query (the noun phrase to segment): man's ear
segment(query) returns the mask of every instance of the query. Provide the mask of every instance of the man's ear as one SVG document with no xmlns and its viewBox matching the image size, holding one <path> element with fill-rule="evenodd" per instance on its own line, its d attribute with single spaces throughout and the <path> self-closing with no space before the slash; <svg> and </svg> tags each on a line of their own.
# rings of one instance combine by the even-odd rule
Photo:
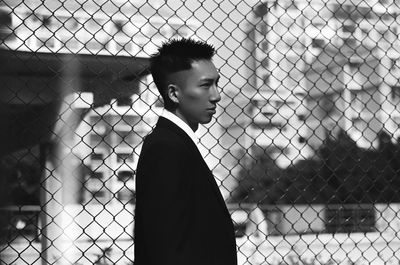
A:
<svg viewBox="0 0 400 265">
<path fill-rule="evenodd" d="M 174 84 L 169 84 L 167 90 L 167 94 L 171 101 L 178 105 L 179 102 L 179 87 Z"/>
</svg>

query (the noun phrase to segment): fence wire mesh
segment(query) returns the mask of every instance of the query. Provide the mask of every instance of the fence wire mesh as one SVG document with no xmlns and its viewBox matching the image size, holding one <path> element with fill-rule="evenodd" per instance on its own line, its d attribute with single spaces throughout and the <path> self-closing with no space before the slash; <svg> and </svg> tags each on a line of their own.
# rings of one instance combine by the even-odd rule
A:
<svg viewBox="0 0 400 265">
<path fill-rule="evenodd" d="M 207 0 L 200 1 L 88 0 L 42 1 L 36 0 L 2 0 L 0 4 L 0 163 L 0 229 L 1 233 L 0 264 L 133 264 L 133 236 L 135 197 L 135 171 L 143 137 L 151 131 L 163 106 L 148 71 L 148 58 L 162 42 L 171 38 L 190 37 L 207 41 L 218 49 L 215 62 L 219 69 L 222 98 L 215 119 L 197 131 L 206 155 L 205 159 L 214 173 L 235 225 L 239 264 L 400 264 L 399 220 L 400 186 L 400 89 L 399 0 L 309 0 L 275 1 Z"/>
</svg>

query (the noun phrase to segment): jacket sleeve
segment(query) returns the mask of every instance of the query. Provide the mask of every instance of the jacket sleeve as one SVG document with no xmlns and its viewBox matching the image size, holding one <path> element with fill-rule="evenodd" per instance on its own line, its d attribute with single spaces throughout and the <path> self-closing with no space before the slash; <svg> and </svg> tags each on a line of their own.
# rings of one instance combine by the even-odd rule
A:
<svg viewBox="0 0 400 265">
<path fill-rule="evenodd" d="M 192 180 L 189 168 L 190 158 L 186 148 L 183 145 L 161 142 L 148 148 L 143 155 L 143 159 L 139 162 L 137 172 L 137 205 L 141 207 L 137 222 L 141 222 L 141 227 L 146 231 L 141 231 L 142 235 L 141 248 L 146 250 L 147 256 L 146 264 L 153 265 L 185 265 L 193 263 L 184 259 L 188 255 L 182 252 L 182 248 L 185 247 L 187 232 L 190 228 L 191 212 L 190 214 Z"/>
</svg>

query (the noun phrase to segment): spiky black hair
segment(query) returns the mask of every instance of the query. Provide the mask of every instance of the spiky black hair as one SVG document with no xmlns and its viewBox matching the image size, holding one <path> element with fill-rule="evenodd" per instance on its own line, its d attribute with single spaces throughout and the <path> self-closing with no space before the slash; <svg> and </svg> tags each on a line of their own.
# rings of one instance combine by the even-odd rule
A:
<svg viewBox="0 0 400 265">
<path fill-rule="evenodd" d="M 183 38 L 179 39 L 173 39 L 167 42 L 164 42 L 158 50 L 159 51 L 150 57 L 150 71 L 153 77 L 153 79 L 164 101 L 165 107 L 168 108 L 171 103 L 166 95 L 167 86 L 166 81 L 168 75 L 180 71 L 191 69 L 193 61 L 202 60 L 211 60 L 215 53 L 215 48 L 211 45 L 203 41 L 196 40 L 189 38 Z"/>
</svg>

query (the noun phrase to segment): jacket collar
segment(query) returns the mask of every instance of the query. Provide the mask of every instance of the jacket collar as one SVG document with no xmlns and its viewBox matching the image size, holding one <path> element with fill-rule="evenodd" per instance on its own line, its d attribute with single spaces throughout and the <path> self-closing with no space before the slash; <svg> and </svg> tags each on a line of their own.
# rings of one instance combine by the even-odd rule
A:
<svg viewBox="0 0 400 265">
<path fill-rule="evenodd" d="M 161 115 L 161 117 L 163 117 L 171 121 L 172 122 L 184 131 L 193 141 L 197 146 L 199 143 L 199 139 L 195 133 L 190 127 L 188 124 L 187 124 L 180 118 L 173 113 L 165 109 L 164 109 Z"/>
</svg>

